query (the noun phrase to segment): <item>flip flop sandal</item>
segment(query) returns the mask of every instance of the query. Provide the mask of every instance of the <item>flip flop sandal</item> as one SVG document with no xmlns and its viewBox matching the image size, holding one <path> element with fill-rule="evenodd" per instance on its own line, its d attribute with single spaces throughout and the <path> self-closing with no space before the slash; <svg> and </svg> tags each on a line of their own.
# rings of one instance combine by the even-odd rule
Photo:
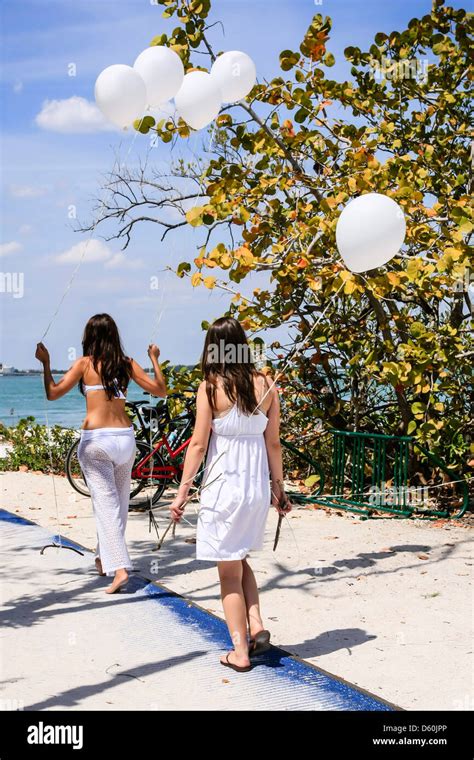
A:
<svg viewBox="0 0 474 760">
<path fill-rule="evenodd" d="M 271 635 L 268 630 L 261 630 L 254 638 L 250 638 L 249 643 L 249 656 L 251 657 L 259 655 L 267 651 L 271 648 L 270 639 Z"/>
<path fill-rule="evenodd" d="M 226 662 L 219 661 L 221 662 L 221 665 L 225 666 L 223 667 L 228 667 L 239 673 L 247 672 L 251 670 L 252 666 L 251 665 L 243 667 L 237 665 L 230 662 L 228 658 L 229 658 L 230 653 L 229 652 L 226 656 Z"/>
</svg>

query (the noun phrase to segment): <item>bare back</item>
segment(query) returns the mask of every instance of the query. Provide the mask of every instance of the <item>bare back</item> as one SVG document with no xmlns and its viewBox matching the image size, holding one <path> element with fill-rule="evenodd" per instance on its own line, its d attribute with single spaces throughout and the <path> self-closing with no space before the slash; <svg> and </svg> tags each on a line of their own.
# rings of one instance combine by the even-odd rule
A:
<svg viewBox="0 0 474 760">
<path fill-rule="evenodd" d="M 83 429 L 93 429 L 105 427 L 114 427 L 121 428 L 130 426 L 131 422 L 125 410 L 125 400 L 120 398 L 113 398 L 109 399 L 104 389 L 97 389 L 91 390 L 86 394 L 86 416 L 83 425 Z M 82 377 L 83 383 L 90 386 L 99 385 L 103 384 L 100 376 L 93 366 L 90 357 L 83 357 L 84 361 L 84 369 Z"/>
<path fill-rule="evenodd" d="M 271 383 L 263 373 L 255 373 L 253 381 L 254 385 L 255 394 L 257 401 L 257 406 L 255 411 L 260 410 L 266 415 L 272 403 L 272 395 L 269 391 Z M 216 387 L 216 393 L 215 397 L 216 407 L 213 412 L 213 417 L 222 417 L 235 405 L 229 401 L 222 384 L 219 380 Z"/>
</svg>

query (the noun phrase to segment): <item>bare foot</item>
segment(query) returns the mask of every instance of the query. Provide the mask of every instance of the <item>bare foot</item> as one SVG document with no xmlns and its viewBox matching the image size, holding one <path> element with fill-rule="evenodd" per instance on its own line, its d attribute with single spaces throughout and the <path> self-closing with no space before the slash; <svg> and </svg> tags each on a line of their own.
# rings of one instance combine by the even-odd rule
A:
<svg viewBox="0 0 474 760">
<path fill-rule="evenodd" d="M 99 576 L 103 576 L 107 575 L 103 572 L 102 564 L 100 558 L 96 558 L 95 561 L 95 566 Z"/>
<path fill-rule="evenodd" d="M 228 654 L 221 657 L 220 662 L 225 665 L 229 663 L 233 665 L 240 667 L 247 667 L 251 665 L 250 660 L 248 654 L 238 654 L 235 650 L 231 650 Z"/>
<path fill-rule="evenodd" d="M 121 569 L 116 571 L 114 579 L 111 585 L 105 589 L 105 593 L 112 594 L 118 592 L 127 582 L 129 577 L 128 573 L 125 569 Z"/>
</svg>

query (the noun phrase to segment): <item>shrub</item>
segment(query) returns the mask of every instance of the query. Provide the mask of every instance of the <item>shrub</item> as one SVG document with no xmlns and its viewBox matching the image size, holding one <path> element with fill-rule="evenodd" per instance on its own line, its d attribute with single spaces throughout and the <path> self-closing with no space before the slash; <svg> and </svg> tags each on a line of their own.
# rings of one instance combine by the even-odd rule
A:
<svg viewBox="0 0 474 760">
<path fill-rule="evenodd" d="M 0 471 L 17 470 L 24 465 L 30 470 L 40 470 L 47 473 L 65 474 L 65 459 L 68 450 L 78 436 L 76 431 L 55 425 L 51 428 L 48 435 L 48 426 L 36 423 L 34 417 L 30 416 L 20 420 L 15 427 L 7 427 L 0 424 L 0 434 L 4 441 L 10 444 L 9 450 L 4 457 L 0 459 Z"/>
</svg>

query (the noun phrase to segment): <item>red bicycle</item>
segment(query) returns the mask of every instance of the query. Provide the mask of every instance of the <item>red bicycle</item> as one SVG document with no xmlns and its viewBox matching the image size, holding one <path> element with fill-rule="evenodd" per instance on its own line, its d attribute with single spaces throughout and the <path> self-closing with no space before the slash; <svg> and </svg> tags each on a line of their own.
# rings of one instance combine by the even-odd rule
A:
<svg viewBox="0 0 474 760">
<path fill-rule="evenodd" d="M 142 488 L 136 493 L 133 506 L 137 506 L 137 496 L 140 502 L 156 505 L 161 498 L 165 490 L 171 485 L 180 483 L 183 470 L 186 451 L 190 441 L 195 422 L 194 400 L 181 393 L 170 393 L 167 398 L 175 399 L 183 403 L 184 409 L 173 417 L 162 416 L 157 431 L 148 443 L 142 439 L 136 443 L 139 449 L 132 471 L 132 481 L 142 483 Z M 203 473 L 199 473 L 194 480 L 194 485 L 199 486 Z M 142 493 L 144 489 L 148 490 L 146 494 Z M 150 488 L 153 493 L 149 493 Z"/>
</svg>

